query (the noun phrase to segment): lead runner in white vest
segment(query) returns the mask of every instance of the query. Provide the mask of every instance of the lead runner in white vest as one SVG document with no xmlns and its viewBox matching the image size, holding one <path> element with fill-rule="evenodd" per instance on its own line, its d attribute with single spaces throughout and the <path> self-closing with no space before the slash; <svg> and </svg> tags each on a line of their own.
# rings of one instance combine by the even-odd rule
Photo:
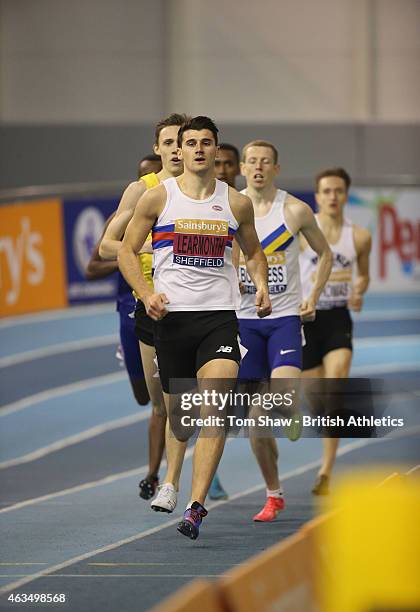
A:
<svg viewBox="0 0 420 612">
<path fill-rule="evenodd" d="M 241 363 L 239 375 L 240 380 L 289 379 L 299 378 L 302 369 L 301 330 L 301 318 L 314 316 L 317 301 L 331 269 L 331 253 L 308 205 L 275 186 L 275 178 L 279 174 L 278 153 L 273 144 L 265 141 L 253 141 L 243 148 L 241 171 L 246 178 L 247 186 L 243 193 L 249 196 L 253 203 L 257 233 L 268 262 L 268 283 L 272 309 L 271 315 L 260 321 L 255 315 L 253 305 L 256 289 L 247 271 L 244 256 L 239 261 L 239 278 L 242 285 L 242 300 L 238 315 L 240 326 L 241 343 L 249 350 Z M 250 428 L 250 442 L 265 480 L 267 489 L 267 498 L 264 508 L 254 517 L 254 521 L 272 521 L 284 505 L 277 464 L 277 446 L 273 436 L 260 437 L 257 429 Z M 303 305 L 301 298 L 299 264 L 299 232 L 303 233 L 319 258 L 314 286 Z"/>
<path fill-rule="evenodd" d="M 252 205 L 249 199 L 214 178 L 214 166 L 217 149 L 217 128 L 208 117 L 196 117 L 185 124 L 178 133 L 179 154 L 184 161 L 184 175 L 146 192 L 138 204 L 133 218 L 127 228 L 119 256 L 120 268 L 129 283 L 144 302 L 147 312 L 155 321 L 155 343 L 166 406 L 170 409 L 170 379 L 198 378 L 200 391 L 230 392 L 236 379 L 240 360 L 235 310 L 238 297 L 237 283 L 232 264 L 232 241 L 235 234 L 248 259 L 248 268 L 256 286 L 255 307 L 260 318 L 269 315 L 271 311 L 267 282 L 267 263 L 255 230 Z M 202 427 L 194 449 L 191 501 L 177 530 L 194 540 L 198 537 L 200 524 L 207 512 L 204 507 L 207 492 L 223 451 L 225 436 L 224 425 L 214 425 Z M 147 283 L 137 265 L 136 256 L 152 227 L 155 274 L 154 279 L 155 293 Z M 201 416 L 225 416 L 218 406 L 201 405 Z M 180 453 L 185 449 L 185 443 L 180 441 Z"/>
<path fill-rule="evenodd" d="M 369 286 L 369 257 L 371 246 L 371 236 L 367 230 L 354 224 L 344 216 L 344 208 L 347 201 L 351 178 L 343 168 L 332 168 L 321 172 L 316 179 L 316 191 L 315 195 L 319 210 L 317 221 L 325 236 L 333 253 L 333 267 L 329 278 L 318 303 L 315 321 L 304 324 L 306 344 L 303 350 L 303 376 L 310 378 L 348 378 L 350 370 L 352 355 L 352 322 L 349 310 L 361 311 L 363 296 Z M 330 477 L 335 461 L 339 438 L 323 437 L 323 460 L 312 492 L 316 495 L 328 494 Z M 317 255 L 306 242 L 302 239 L 302 251 L 300 256 L 302 285 L 304 297 L 312 291 L 315 270 L 317 265 Z"/>
</svg>

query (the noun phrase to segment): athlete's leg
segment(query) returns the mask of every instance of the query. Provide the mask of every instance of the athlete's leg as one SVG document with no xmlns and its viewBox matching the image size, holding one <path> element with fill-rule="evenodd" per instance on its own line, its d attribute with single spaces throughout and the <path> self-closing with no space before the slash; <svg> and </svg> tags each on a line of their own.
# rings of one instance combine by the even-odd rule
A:
<svg viewBox="0 0 420 612">
<path fill-rule="evenodd" d="M 154 347 L 141 342 L 140 347 L 141 355 L 145 377 L 152 407 L 152 413 L 149 422 L 149 470 L 148 477 L 156 477 L 158 473 L 165 445 L 166 415 L 166 410 L 159 375 L 154 360 L 156 355 Z"/>
<path fill-rule="evenodd" d="M 347 348 L 338 348 L 327 353 L 323 359 L 323 365 L 325 378 L 348 378 L 350 372 L 352 357 L 352 351 Z"/>
<path fill-rule="evenodd" d="M 302 378 L 312 378 L 314 379 L 319 378 L 323 378 L 324 376 L 324 369 L 323 365 L 320 365 L 316 367 L 302 371 Z"/>
<path fill-rule="evenodd" d="M 352 352 L 349 348 L 341 348 L 328 352 L 324 357 L 323 362 L 324 378 L 348 378 L 351 366 Z M 337 451 L 340 440 L 339 438 L 323 437 L 323 455 L 322 464 L 318 473 L 321 476 L 330 477 L 336 458 Z"/>
<path fill-rule="evenodd" d="M 149 402 L 149 396 L 146 383 L 137 339 L 135 333 L 135 326 L 133 316 L 134 304 L 132 300 L 125 303 L 119 303 L 118 310 L 120 321 L 120 338 L 124 362 L 129 378 L 134 396 L 138 404 L 142 406 Z"/>
<path fill-rule="evenodd" d="M 194 451 L 191 500 L 199 502 L 199 504 L 204 505 L 209 488 L 223 452 L 225 441 L 225 432 L 224 427 L 203 427 L 197 440 Z M 213 359 L 202 366 L 197 373 L 200 393 L 206 390 L 214 390 L 218 393 L 229 393 L 233 388 L 232 382 L 236 380 L 238 372 L 238 365 L 235 361 L 226 359 Z M 201 417 L 212 416 L 225 416 L 222 411 L 218 411 L 218 406 L 202 406 Z M 226 384 L 222 383 L 226 378 Z"/>
<path fill-rule="evenodd" d="M 240 319 L 239 324 L 241 343 L 248 351 L 241 362 L 238 377 L 240 381 L 253 380 L 262 380 L 267 379 L 270 375 L 270 370 L 268 362 L 267 339 L 266 334 L 263 333 L 264 322 L 244 319 Z M 268 489 L 278 488 L 278 480 L 277 467 L 273 468 L 273 466 L 277 466 L 278 452 L 276 443 L 272 435 L 263 438 L 257 428 L 249 427 L 249 436 L 250 444 L 263 475 L 265 481 Z M 261 412 L 260 406 L 251 406 L 249 410 L 249 418 L 257 419 Z"/>
<path fill-rule="evenodd" d="M 187 446 L 187 442 L 178 440 L 172 431 L 169 418 L 167 418 L 165 443 L 167 463 L 167 471 L 163 482 L 166 484 L 171 484 L 177 492 L 179 489 L 179 482 L 185 453 Z M 165 402 L 167 413 L 169 415 L 170 398 L 170 394 L 164 393 Z"/>
<path fill-rule="evenodd" d="M 267 437 L 259 437 L 257 428 L 250 428 L 250 440 L 251 446 L 260 468 L 268 490 L 277 490 L 281 489 L 278 471 L 278 452 L 276 442 L 271 430 L 267 432 Z M 301 372 L 299 368 L 291 366 L 282 366 L 274 369 L 271 376 L 272 379 L 296 379 L 300 377 Z"/>
<path fill-rule="evenodd" d="M 312 493 L 316 495 L 323 495 L 329 492 L 329 477 L 322 473 L 324 459 L 318 472 L 317 477 L 313 486 Z M 323 437 L 322 441 L 323 449 L 323 458 L 327 457 L 335 456 L 339 440 L 335 441 L 334 438 Z M 302 371 L 302 378 L 307 379 L 321 379 L 325 377 L 324 367 L 322 364 L 315 367 Z M 324 414 L 324 407 L 320 408 L 312 399 L 310 409 L 313 415 Z"/>
<path fill-rule="evenodd" d="M 132 388 L 133 394 L 137 402 L 141 406 L 145 406 L 150 402 L 150 397 L 148 391 L 146 382 L 144 378 L 140 378 L 129 376 L 130 383 Z"/>
</svg>

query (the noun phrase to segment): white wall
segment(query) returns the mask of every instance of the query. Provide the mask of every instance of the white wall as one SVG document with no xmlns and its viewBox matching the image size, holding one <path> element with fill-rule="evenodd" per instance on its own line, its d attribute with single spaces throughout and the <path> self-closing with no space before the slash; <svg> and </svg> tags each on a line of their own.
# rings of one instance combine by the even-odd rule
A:
<svg viewBox="0 0 420 612">
<path fill-rule="evenodd" d="M 171 3 L 173 28 L 171 44 L 176 51 L 171 58 L 171 104 L 193 114 L 207 112 L 224 121 L 346 121 L 379 119 L 408 121 L 420 119 L 420 78 L 419 36 L 420 16 L 420 2 L 416 0 L 261 0 L 257 2 L 240 2 L 225 0 L 179 0 Z"/>
<path fill-rule="evenodd" d="M 225 121 L 337 120 L 352 117 L 351 98 L 351 83 L 347 75 L 351 72 L 353 38 L 351 27 L 351 1 L 321 0 L 310 2 L 303 0 L 267 0 L 256 2 L 231 2 L 224 0 L 181 0 L 173 4 L 173 20 L 178 44 L 172 58 L 171 100 L 173 105 L 194 113 L 205 111 Z"/>
<path fill-rule="evenodd" d="M 212 115 L 220 122 L 289 122 L 420 121 L 420 0 L 261 0 L 254 2 L 235 0 L 0 0 L 0 121 L 4 123 L 107 123 L 151 122 L 173 110 Z"/>
<path fill-rule="evenodd" d="M 378 0 L 375 4 L 377 17 L 376 54 L 377 79 L 376 98 L 376 116 L 379 120 L 394 121 L 404 120 L 411 121 L 420 120 L 420 0 Z"/>
<path fill-rule="evenodd" d="M 0 119 L 4 122 L 52 123 L 57 122 L 125 122 L 154 120 L 165 112 L 162 86 L 165 48 L 163 41 L 164 20 L 162 14 L 163 0 L 0 0 L 0 76 Z"/>
</svg>

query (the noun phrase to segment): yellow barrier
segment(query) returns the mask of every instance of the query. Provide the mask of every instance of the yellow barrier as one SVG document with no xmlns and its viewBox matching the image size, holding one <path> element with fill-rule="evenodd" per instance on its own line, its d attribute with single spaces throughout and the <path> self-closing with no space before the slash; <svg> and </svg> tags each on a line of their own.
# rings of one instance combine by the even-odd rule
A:
<svg viewBox="0 0 420 612">
<path fill-rule="evenodd" d="M 364 612 L 375 610 L 420 610 L 420 487 L 419 470 L 414 468 L 404 476 L 396 472 L 385 478 L 376 474 L 347 477 L 332 496 L 330 506 L 338 509 L 320 516 L 308 522 L 296 533 L 233 570 L 214 584 L 197 579 L 154 610 L 161 612 L 253 612 L 257 611 L 298 612 Z"/>
<path fill-rule="evenodd" d="M 304 534 L 298 532 L 257 556 L 244 566 L 240 566 L 231 572 L 229 576 L 223 577 L 219 582 L 220 589 L 228 610 L 244 612 L 283 610 L 290 612 L 312 612 L 314 599 L 313 586 L 311 579 L 311 573 L 310 552 L 308 548 L 308 541 Z"/>
<path fill-rule="evenodd" d="M 326 532 L 334 514 L 333 512 L 329 512 L 313 519 L 305 524 L 300 531 L 303 536 L 307 538 L 307 542 L 311 572 L 311 583 L 313 586 L 313 603 L 320 609 L 322 598 L 322 592 L 319 577 L 322 576 L 324 583 L 329 583 L 334 580 L 334 564 L 328 540 L 325 536 Z"/>
<path fill-rule="evenodd" d="M 152 609 L 151 612 L 224 612 L 221 600 L 220 592 L 215 583 L 211 583 L 202 579 L 197 579 L 192 582 L 165 600 L 160 604 Z"/>
</svg>

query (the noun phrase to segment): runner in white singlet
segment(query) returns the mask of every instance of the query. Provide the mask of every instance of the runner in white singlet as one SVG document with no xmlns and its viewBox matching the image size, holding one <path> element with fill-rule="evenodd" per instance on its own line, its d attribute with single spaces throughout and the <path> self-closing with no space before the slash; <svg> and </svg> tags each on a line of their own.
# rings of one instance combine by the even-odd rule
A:
<svg viewBox="0 0 420 612">
<path fill-rule="evenodd" d="M 267 263 L 255 231 L 252 205 L 249 199 L 214 178 L 214 165 L 217 148 L 217 128 L 208 117 L 196 117 L 181 127 L 178 137 L 179 153 L 184 162 L 184 174 L 176 180 L 169 180 L 144 194 L 126 231 L 119 255 L 120 267 L 126 279 L 143 301 L 149 315 L 156 321 L 155 342 L 161 379 L 172 429 L 181 440 L 184 434 L 171 415 L 171 390 L 173 382 L 197 377 L 200 391 L 229 393 L 234 387 L 240 359 L 235 311 L 238 306 L 238 292 L 235 270 L 232 264 L 232 241 L 235 234 L 248 258 L 248 268 L 257 288 L 255 306 L 260 317 L 268 316 L 271 311 L 267 282 Z M 191 501 L 177 530 L 192 539 L 198 538 L 201 521 L 207 513 L 204 506 L 210 483 L 222 454 L 225 440 L 224 426 L 209 419 L 210 424 L 203 424 L 194 449 Z M 155 293 L 151 290 L 136 264 L 136 255 L 153 227 Z M 216 404 L 201 404 L 201 417 L 224 417 L 224 411 Z M 164 483 L 173 488 L 173 483 Z"/>
<path fill-rule="evenodd" d="M 371 248 L 371 236 L 367 230 L 352 223 L 344 215 L 344 208 L 347 201 L 351 178 L 343 168 L 333 168 L 321 172 L 316 179 L 316 199 L 319 209 L 317 221 L 324 234 L 333 253 L 333 269 L 318 303 L 315 321 L 304 324 L 306 343 L 303 349 L 303 376 L 310 378 L 348 378 L 350 370 L 352 355 L 352 321 L 348 310 L 361 311 L 364 296 L 369 284 L 369 256 Z M 330 477 L 335 461 L 339 438 L 323 437 L 323 461 L 312 491 L 316 495 L 328 494 Z M 304 297 L 311 292 L 317 263 L 317 256 L 303 238 L 300 258 L 302 286 Z"/>
</svg>

